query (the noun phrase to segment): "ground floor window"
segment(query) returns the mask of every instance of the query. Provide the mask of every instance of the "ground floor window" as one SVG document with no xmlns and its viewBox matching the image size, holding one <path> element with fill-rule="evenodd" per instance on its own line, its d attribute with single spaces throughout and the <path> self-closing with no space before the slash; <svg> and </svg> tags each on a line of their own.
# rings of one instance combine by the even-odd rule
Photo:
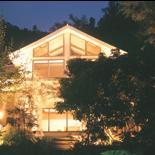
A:
<svg viewBox="0 0 155 155">
<path fill-rule="evenodd" d="M 74 119 L 72 113 L 70 112 L 66 112 L 61 114 L 57 112 L 53 109 L 48 108 L 44 108 L 43 110 L 43 114 L 42 123 L 43 131 L 82 131 L 84 129 L 84 125 L 83 123 L 79 121 Z"/>
</svg>

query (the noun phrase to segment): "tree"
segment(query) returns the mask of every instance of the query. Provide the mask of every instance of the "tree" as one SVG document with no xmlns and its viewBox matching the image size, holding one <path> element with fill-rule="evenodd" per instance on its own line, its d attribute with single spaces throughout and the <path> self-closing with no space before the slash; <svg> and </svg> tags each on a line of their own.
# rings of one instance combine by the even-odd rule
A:
<svg viewBox="0 0 155 155">
<path fill-rule="evenodd" d="M 121 8 L 120 2 L 109 2 L 109 6 L 101 10 L 103 14 L 101 18 L 100 18 L 98 22 L 96 22 L 96 19 L 92 17 L 89 18 L 85 16 L 78 17 L 71 14 L 70 13 L 68 21 L 69 22 L 65 21 L 61 23 L 56 23 L 52 28 L 51 26 L 51 31 L 53 31 L 67 24 L 67 23 L 77 28 L 78 29 L 104 41 L 109 43 L 119 48 L 129 52 L 129 54 L 133 54 L 133 55 L 139 51 L 139 50 L 143 45 L 143 38 L 137 33 L 139 30 L 139 23 L 138 23 L 134 21 L 130 18 L 126 18 L 122 11 L 122 6 Z"/>
<path fill-rule="evenodd" d="M 4 51 L 5 47 L 6 31 L 6 25 L 4 20 L 3 17 L 0 17 L 0 53 L 2 53 Z"/>
<path fill-rule="evenodd" d="M 92 17 L 88 18 L 85 16 L 80 17 L 80 18 L 75 16 L 71 14 L 69 16 L 69 21 L 64 21 L 60 23 L 56 23 L 51 27 L 49 29 L 50 32 L 52 32 L 66 25 L 67 24 L 71 25 L 89 34 L 92 34 L 94 37 L 96 34 L 96 23 L 95 18 Z"/>
<path fill-rule="evenodd" d="M 136 119 L 139 123 L 143 124 L 143 129 L 139 134 L 137 137 L 137 141 L 139 141 L 147 146 L 149 145 L 152 146 L 155 140 L 154 129 L 155 125 L 154 124 L 154 120 L 153 118 L 155 117 L 154 104 L 155 99 L 153 93 L 154 95 L 155 89 L 155 79 L 154 81 L 155 73 L 155 64 L 154 59 L 155 55 L 154 50 L 155 50 L 154 43 L 154 34 L 155 22 L 154 18 L 155 10 L 155 3 L 153 2 L 140 2 L 136 1 L 138 2 L 121 2 L 122 11 L 126 16 L 126 18 L 131 18 L 138 23 L 139 23 L 141 29 L 140 30 L 139 36 L 143 39 L 143 43 L 142 48 L 140 48 L 138 53 L 135 57 L 131 57 L 130 60 L 136 62 L 138 68 L 137 69 L 137 76 L 141 79 L 136 81 L 141 83 L 141 92 L 139 96 L 139 101 L 137 105 L 137 108 Z"/>
<path fill-rule="evenodd" d="M 8 44 L 7 46 L 6 41 L 6 24 L 4 19 L 2 17 L 0 20 L 0 25 L 1 23 L 0 28 L 1 28 L 0 31 L 0 50 L 1 48 L 0 55 L 0 90 L 1 92 L 3 88 L 12 84 L 17 82 L 20 75 L 19 72 L 19 68 L 16 68 L 12 63 L 9 57 L 9 53 L 13 52 L 12 51 L 12 41 L 9 46 Z"/>
<path fill-rule="evenodd" d="M 83 15 L 81 18 L 74 16 L 71 14 L 69 16 L 69 20 L 71 20 L 71 24 L 75 27 L 81 30 L 82 31 L 83 31 L 91 35 L 95 36 L 96 34 L 96 23 L 95 18 L 92 17 L 88 18 L 87 17 Z"/>
<path fill-rule="evenodd" d="M 56 105 L 57 110 L 61 112 L 65 110 L 73 111 L 76 118 L 80 120 L 85 120 L 87 129 L 86 131 L 87 135 L 86 140 L 86 144 L 93 143 L 100 139 L 102 142 L 108 139 L 105 129 L 110 128 L 116 126 L 121 127 L 125 126 L 128 121 L 128 118 L 131 118 L 134 112 L 134 110 L 130 102 L 134 99 L 132 98 L 127 99 L 129 95 L 128 92 L 129 88 L 124 86 L 124 84 L 127 84 L 129 79 L 124 70 L 120 72 L 120 68 L 122 70 L 124 63 L 127 59 L 126 57 L 122 56 L 121 58 L 113 59 L 109 59 L 105 57 L 101 57 L 97 60 L 93 62 L 89 60 L 80 60 L 82 59 L 70 60 L 68 63 L 68 67 L 70 75 L 70 78 L 61 80 L 61 84 L 60 95 L 64 100 L 64 102 L 61 102 Z"/>
<path fill-rule="evenodd" d="M 0 31 L 2 41 L 1 42 L 1 46 L 3 51 L 0 51 L 0 101 L 1 111 L 5 114 L 3 118 L 5 121 L 2 122 L 5 130 L 10 123 L 11 127 L 12 128 L 9 127 L 8 131 L 3 132 L 2 134 L 3 140 L 11 143 L 14 138 L 16 139 L 16 135 L 19 138 L 26 137 L 33 138 L 31 133 L 33 132 L 31 130 L 34 125 L 35 127 L 35 122 L 36 120 L 33 114 L 33 110 L 34 110 L 33 104 L 32 97 L 30 93 L 31 91 L 23 89 L 23 87 L 21 88 L 22 84 L 25 79 L 25 75 L 24 77 L 25 72 L 20 68 L 18 68 L 14 66 L 10 59 L 9 55 L 12 51 L 12 45 L 13 41 L 9 44 L 10 43 L 6 43 L 5 37 L 6 33 L 7 32 L 2 29 Z M 13 98 L 16 97 L 20 99 L 22 97 L 25 98 L 21 101 L 18 100 Z M 22 91 L 22 95 L 20 98 L 18 95 L 14 96 L 14 94 L 19 94 L 21 93 Z M 12 96 L 11 101 L 11 102 L 8 101 L 10 96 Z M 28 108 L 24 107 L 27 103 Z M 4 26 L 5 28 L 6 24 L 4 21 Z M 16 104 L 15 100 L 19 101 Z M 5 44 L 5 49 L 4 47 Z M 22 72 L 23 74 L 20 73 Z M 18 138 L 17 141 L 19 140 Z"/>
<path fill-rule="evenodd" d="M 61 22 L 63 23 L 56 23 L 51 27 L 49 28 L 49 32 L 53 32 L 58 29 L 64 26 L 69 22 L 66 21 Z"/>
<path fill-rule="evenodd" d="M 110 1 L 108 7 L 102 9 L 103 15 L 99 20 L 99 21 L 97 24 L 97 30 L 98 38 L 115 46 L 126 51 L 130 54 L 136 53 L 133 51 L 138 51 L 141 46 L 142 46 L 142 42 L 140 37 L 138 37 L 137 32 L 139 29 L 139 25 L 135 22 L 130 19 L 129 17 L 127 20 L 121 11 L 121 8 L 119 2 L 116 2 Z"/>
<path fill-rule="evenodd" d="M 33 25 L 32 30 L 32 31 L 37 32 L 39 32 L 39 30 L 37 26 L 38 25 Z"/>
<path fill-rule="evenodd" d="M 36 29 L 32 30 L 26 29 L 22 29 L 17 26 L 10 24 L 12 23 L 6 22 L 6 44 L 10 43 L 13 38 L 13 51 L 14 51 L 27 45 L 34 41 L 37 41 L 35 40 L 39 39 L 44 36 L 47 35 L 47 32 L 43 32 L 39 30 Z"/>
<path fill-rule="evenodd" d="M 140 23 L 141 29 L 141 35 L 144 39 L 146 43 L 147 42 L 153 45 L 155 45 L 155 18 L 154 20 L 155 12 L 155 3 L 152 1 L 147 2 L 143 1 L 138 1 L 132 2 L 126 1 L 128 2 L 120 2 L 122 10 L 125 16 L 132 18 L 133 21 Z"/>
<path fill-rule="evenodd" d="M 28 88 L 27 90 L 23 90 L 21 96 L 18 98 L 20 98 L 19 103 L 15 105 L 16 106 L 12 108 L 8 108 L 8 114 L 7 118 L 6 125 L 3 130 L 2 138 L 3 140 L 3 144 L 10 145 L 17 145 L 23 141 L 27 140 L 30 141 L 34 142 L 37 140 L 34 135 L 33 132 L 33 128 L 36 127 L 37 127 L 37 117 L 38 116 L 34 115 L 35 110 L 33 98 L 32 94 L 30 94 L 30 90 Z M 6 131 L 8 130 L 8 126 L 10 131 Z M 13 130 L 13 134 L 12 132 Z"/>
</svg>

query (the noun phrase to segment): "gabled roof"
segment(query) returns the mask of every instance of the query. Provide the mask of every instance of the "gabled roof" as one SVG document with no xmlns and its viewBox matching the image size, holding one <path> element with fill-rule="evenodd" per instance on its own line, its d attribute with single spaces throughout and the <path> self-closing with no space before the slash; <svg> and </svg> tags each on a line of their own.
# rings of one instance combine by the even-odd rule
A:
<svg viewBox="0 0 155 155">
<path fill-rule="evenodd" d="M 46 42 L 44 41 L 51 39 L 49 38 L 56 36 L 54 35 L 59 35 L 57 34 L 64 32 L 62 31 L 70 30 L 79 34 L 85 37 L 90 39 L 95 42 L 97 42 L 97 43 L 105 46 L 111 49 L 117 48 L 116 47 L 109 44 L 94 37 L 85 33 L 80 30 L 79 31 L 76 27 L 75 29 L 74 27 L 67 24 L 67 25 L 53 32 L 38 40 L 33 42 L 34 43 L 27 44 L 29 45 L 25 46 L 19 50 L 23 50 L 28 48 L 32 48 L 33 46 L 37 46 L 36 45 L 41 43 L 42 42 Z"/>
</svg>

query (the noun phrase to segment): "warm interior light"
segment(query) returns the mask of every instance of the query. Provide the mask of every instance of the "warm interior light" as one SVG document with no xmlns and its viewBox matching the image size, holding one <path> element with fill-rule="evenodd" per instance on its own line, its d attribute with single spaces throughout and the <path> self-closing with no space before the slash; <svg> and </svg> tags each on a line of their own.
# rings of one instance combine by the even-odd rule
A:
<svg viewBox="0 0 155 155">
<path fill-rule="evenodd" d="M 0 119 L 2 119 L 4 115 L 4 112 L 0 112 Z"/>
</svg>

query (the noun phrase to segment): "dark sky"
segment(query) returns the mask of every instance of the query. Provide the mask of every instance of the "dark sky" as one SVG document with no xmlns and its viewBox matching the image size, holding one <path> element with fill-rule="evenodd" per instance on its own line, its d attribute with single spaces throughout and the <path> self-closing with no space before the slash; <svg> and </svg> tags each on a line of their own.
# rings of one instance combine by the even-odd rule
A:
<svg viewBox="0 0 155 155">
<path fill-rule="evenodd" d="M 105 1 L 0 1 L 0 14 L 4 13 L 3 14 L 3 15 L 7 21 L 14 25 L 16 25 L 20 27 L 21 28 L 27 28 L 31 29 L 33 25 L 37 25 L 39 29 L 44 31 L 48 31 L 51 26 L 56 22 L 61 22 L 68 19 L 68 15 L 72 13 L 74 15 L 78 17 L 82 17 L 80 16 L 85 15 L 88 17 L 92 17 L 91 16 L 97 19 L 98 20 L 102 15 L 101 9 L 107 6 L 109 2 Z"/>
</svg>

